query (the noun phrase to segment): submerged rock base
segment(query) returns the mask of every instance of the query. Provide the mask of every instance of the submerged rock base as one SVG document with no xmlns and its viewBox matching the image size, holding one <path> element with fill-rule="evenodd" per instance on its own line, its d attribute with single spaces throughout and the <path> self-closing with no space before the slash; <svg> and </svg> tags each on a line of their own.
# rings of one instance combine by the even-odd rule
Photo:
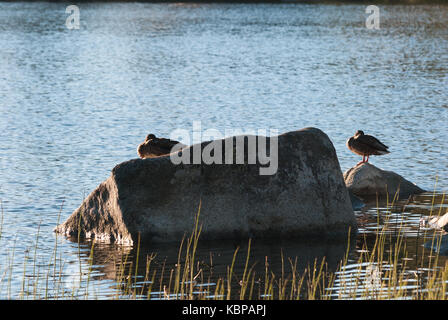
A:
<svg viewBox="0 0 448 320">
<path fill-rule="evenodd" d="M 169 156 L 150 159 L 135 159 L 121 163 L 114 168 L 110 177 L 98 186 L 72 214 L 64 223 L 56 227 L 55 231 L 76 238 L 78 234 L 82 237 L 123 244 L 133 244 L 140 236 L 142 241 L 164 242 L 181 240 L 184 235 L 192 231 L 200 200 L 202 204 L 199 222 L 202 226 L 201 239 L 232 239 L 246 237 L 261 238 L 317 236 L 346 237 L 349 229 L 355 234 L 356 220 L 334 147 L 327 135 L 317 128 L 308 128 L 278 135 L 278 169 L 274 175 L 260 175 L 261 164 L 173 164 Z M 214 143 L 235 143 L 235 136 Z M 199 145 L 203 151 L 211 142 L 205 142 Z M 244 160 L 250 158 L 246 147 Z M 186 153 L 191 146 L 181 151 Z"/>
</svg>

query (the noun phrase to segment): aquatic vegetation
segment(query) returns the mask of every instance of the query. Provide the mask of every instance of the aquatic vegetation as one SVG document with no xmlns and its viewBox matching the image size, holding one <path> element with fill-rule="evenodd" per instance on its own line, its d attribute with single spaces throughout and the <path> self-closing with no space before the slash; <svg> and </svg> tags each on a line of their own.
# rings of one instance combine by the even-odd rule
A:
<svg viewBox="0 0 448 320">
<path fill-rule="evenodd" d="M 297 258 L 285 257 L 282 250 L 280 257 L 281 272 L 274 273 L 269 256 L 265 257 L 264 264 L 252 259 L 253 240 L 249 239 L 244 253 L 238 245 L 223 273 L 217 272 L 211 255 L 208 263 L 196 256 L 202 228 L 200 203 L 192 232 L 183 237 L 178 250 L 177 261 L 173 264 L 157 261 L 158 253 L 141 254 L 140 238 L 135 248 L 124 246 L 114 248 L 119 254 L 109 256 L 110 273 L 108 289 L 113 288 L 114 294 L 109 295 L 109 299 L 238 299 L 242 300 L 261 299 L 297 300 L 306 299 L 447 299 L 448 260 L 434 251 L 409 240 L 402 219 L 391 213 L 397 204 L 396 195 L 389 204 L 388 198 L 385 212 L 377 211 L 377 229 L 374 237 L 363 234 L 353 242 L 354 235 L 348 237 L 346 252 L 335 270 L 330 268 L 326 258 L 316 259 L 303 269 L 299 267 Z M 22 263 L 14 262 L 15 248 L 8 248 L 8 259 L 5 265 L 0 265 L 0 297 L 12 299 L 97 299 L 104 288 L 98 285 L 98 264 L 94 255 L 100 245 L 94 242 L 78 243 L 78 265 L 67 266 L 58 247 L 57 235 L 50 261 L 45 264 L 39 260 L 39 239 L 40 227 L 38 225 L 34 248 L 29 249 Z M 443 233 L 426 228 L 418 229 L 417 238 L 430 239 L 430 248 L 439 248 Z M 13 268 L 23 267 L 20 292 L 13 292 Z M 437 204 L 433 195 L 430 215 L 443 215 L 445 207 Z M 357 247 L 358 257 L 356 261 L 348 257 L 353 245 Z M 234 269 L 240 256 L 244 261 L 242 269 Z M 445 194 L 440 201 L 445 202 Z"/>
</svg>

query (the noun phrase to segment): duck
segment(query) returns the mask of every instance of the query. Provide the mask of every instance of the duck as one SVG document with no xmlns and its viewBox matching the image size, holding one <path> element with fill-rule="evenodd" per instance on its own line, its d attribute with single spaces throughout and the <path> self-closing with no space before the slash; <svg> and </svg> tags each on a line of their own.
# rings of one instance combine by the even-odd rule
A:
<svg viewBox="0 0 448 320">
<path fill-rule="evenodd" d="M 173 147 L 177 146 L 175 151 L 178 151 L 186 147 L 185 145 L 177 141 L 165 138 L 158 138 L 153 134 L 147 134 L 145 141 L 138 146 L 137 151 L 138 155 L 143 159 L 150 158 L 154 158 L 170 154 L 172 151 Z"/>
<path fill-rule="evenodd" d="M 363 156 L 363 159 L 357 165 L 368 162 L 370 155 L 384 155 L 390 153 L 387 146 L 378 139 L 370 135 L 366 135 L 362 130 L 357 130 L 354 136 L 350 137 L 346 142 L 346 144 L 349 150 L 358 155 Z"/>
</svg>

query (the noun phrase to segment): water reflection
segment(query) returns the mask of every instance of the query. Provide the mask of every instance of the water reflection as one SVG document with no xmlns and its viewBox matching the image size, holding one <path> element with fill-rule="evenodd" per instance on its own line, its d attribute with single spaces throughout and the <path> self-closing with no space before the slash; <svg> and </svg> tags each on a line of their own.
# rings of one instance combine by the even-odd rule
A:
<svg viewBox="0 0 448 320">
<path fill-rule="evenodd" d="M 339 274 L 335 287 L 329 289 L 331 296 L 335 298 L 346 298 L 355 296 L 363 299 L 380 298 L 385 298 L 400 290 L 406 292 L 403 297 L 413 297 L 417 294 L 421 294 L 421 289 L 431 272 L 444 267 L 448 259 L 446 251 L 440 250 L 440 256 L 435 256 L 435 251 L 431 251 L 431 244 L 437 244 L 440 238 L 444 239 L 444 232 L 421 227 L 420 218 L 448 211 L 448 201 L 443 193 L 424 193 L 405 200 L 396 201 L 392 204 L 385 202 L 379 202 L 375 205 L 367 206 L 356 213 L 358 222 L 359 232 L 356 242 L 356 248 L 350 252 L 350 262 L 349 267 Z M 359 264 L 358 261 L 363 254 L 367 257 L 378 254 L 378 233 L 383 235 L 384 250 L 381 254 L 382 260 L 380 266 L 376 263 L 367 263 Z M 395 281 L 392 276 L 401 277 L 399 285 Z M 372 283 L 376 286 L 372 290 Z M 401 238 L 401 242 L 396 240 Z"/>
<path fill-rule="evenodd" d="M 174 275 L 178 261 L 182 266 L 186 262 L 183 254 L 179 257 L 179 246 L 172 244 L 160 244 L 136 248 L 107 245 L 95 244 L 93 252 L 88 250 L 92 243 L 84 243 L 86 250 L 81 253 L 81 258 L 85 263 L 84 267 L 91 265 L 90 269 L 92 281 L 99 281 L 110 280 L 113 285 L 108 289 L 111 297 L 121 296 L 127 292 L 129 287 L 125 285 L 121 293 L 116 292 L 123 285 L 117 283 L 125 279 L 124 284 L 129 279 L 132 283 L 131 287 L 140 293 L 140 297 L 148 297 L 148 288 L 151 284 L 150 298 L 174 298 L 167 291 L 168 285 L 174 281 Z M 326 272 L 334 272 L 345 255 L 347 251 L 348 242 L 331 239 L 295 239 L 297 240 L 281 241 L 253 240 L 251 244 L 249 268 L 253 267 L 255 287 L 258 297 L 260 297 L 267 266 L 272 273 L 277 275 L 290 274 L 294 265 L 295 272 L 302 273 L 306 269 L 314 265 L 320 266 L 324 261 Z M 195 285 L 195 293 L 203 297 L 216 298 L 214 292 L 218 279 L 226 279 L 236 250 L 238 249 L 233 269 L 235 280 L 232 284 L 232 297 L 238 297 L 241 289 L 241 278 L 244 272 L 247 256 L 248 243 L 238 243 L 218 241 L 200 241 L 196 254 L 194 273 L 198 275 Z M 137 257 L 138 250 L 138 265 L 136 269 Z M 154 283 L 150 280 L 154 277 Z"/>
</svg>

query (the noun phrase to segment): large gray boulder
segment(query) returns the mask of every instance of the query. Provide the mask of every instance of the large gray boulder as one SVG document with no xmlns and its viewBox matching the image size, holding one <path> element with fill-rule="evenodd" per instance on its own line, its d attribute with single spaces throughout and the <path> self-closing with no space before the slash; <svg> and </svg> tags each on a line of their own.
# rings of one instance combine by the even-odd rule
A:
<svg viewBox="0 0 448 320">
<path fill-rule="evenodd" d="M 356 221 L 333 144 L 325 133 L 315 128 L 307 128 L 286 133 L 274 138 L 267 138 L 268 145 L 275 145 L 278 141 L 278 170 L 273 175 L 260 175 L 260 168 L 267 166 L 259 163 L 249 164 L 249 150 L 245 149 L 244 164 L 174 164 L 169 156 L 150 159 L 135 159 L 121 163 L 114 168 L 110 177 L 95 189 L 63 224 L 56 227 L 55 231 L 73 237 L 79 236 L 109 242 L 133 244 L 140 235 L 142 241 L 164 242 L 181 240 L 184 235 L 192 231 L 200 200 L 202 204 L 199 221 L 203 225 L 200 239 L 231 239 L 247 237 L 261 238 L 317 236 L 346 237 L 349 227 L 353 235 L 356 229 Z M 178 154 L 193 154 L 194 147 L 209 148 L 211 141 L 189 147 Z M 235 151 L 235 136 L 212 142 L 223 145 L 229 143 Z"/>
<path fill-rule="evenodd" d="M 344 174 L 344 179 L 348 190 L 355 195 L 364 199 L 374 198 L 378 195 L 379 197 L 388 195 L 392 200 L 398 190 L 398 197 L 400 198 L 407 197 L 411 195 L 421 193 L 425 191 L 413 183 L 407 180 L 395 172 L 382 170 L 369 163 L 362 163 L 347 170 Z"/>
</svg>

